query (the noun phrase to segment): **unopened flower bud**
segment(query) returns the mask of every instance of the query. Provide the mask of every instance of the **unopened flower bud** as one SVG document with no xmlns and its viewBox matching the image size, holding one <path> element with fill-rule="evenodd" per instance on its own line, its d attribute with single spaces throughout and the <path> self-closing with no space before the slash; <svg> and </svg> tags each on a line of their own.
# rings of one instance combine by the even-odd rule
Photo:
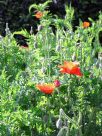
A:
<svg viewBox="0 0 102 136">
<path fill-rule="evenodd" d="M 6 35 L 10 34 L 10 29 L 9 31 L 8 23 L 6 23 L 6 28 L 5 29 Z"/>
<path fill-rule="evenodd" d="M 54 84 L 56 87 L 60 87 L 61 84 L 59 80 L 55 80 L 54 83 Z"/>
<path fill-rule="evenodd" d="M 35 50 L 38 46 L 36 42 L 35 41 L 34 45 Z"/>
<path fill-rule="evenodd" d="M 58 46 L 57 44 L 56 49 L 57 52 L 61 50 L 61 46 L 59 44 Z"/>
<path fill-rule="evenodd" d="M 76 60 L 76 56 L 75 51 L 72 56 L 72 61 L 75 61 Z"/>
<path fill-rule="evenodd" d="M 63 115 L 63 111 L 64 112 L 62 108 L 61 108 L 59 112 L 60 112 L 60 116 Z"/>
<path fill-rule="evenodd" d="M 40 31 L 44 28 L 43 27 L 42 25 L 38 25 L 38 26 L 37 30 Z"/>
<path fill-rule="evenodd" d="M 30 33 L 32 36 L 33 32 L 33 27 L 31 26 Z"/>
<path fill-rule="evenodd" d="M 98 58 L 101 62 L 102 60 L 102 52 L 99 52 L 98 54 Z"/>
<path fill-rule="evenodd" d="M 56 123 L 56 126 L 59 130 L 62 126 L 62 120 L 60 119 L 58 119 Z"/>
<path fill-rule="evenodd" d="M 46 69 L 43 67 L 42 66 L 41 72 L 44 73 L 46 72 Z"/>
</svg>

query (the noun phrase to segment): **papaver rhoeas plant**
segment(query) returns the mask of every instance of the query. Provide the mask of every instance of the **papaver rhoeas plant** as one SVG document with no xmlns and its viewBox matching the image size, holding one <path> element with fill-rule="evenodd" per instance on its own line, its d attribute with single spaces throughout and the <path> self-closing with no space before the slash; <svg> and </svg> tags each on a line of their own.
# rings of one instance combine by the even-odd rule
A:
<svg viewBox="0 0 102 136">
<path fill-rule="evenodd" d="M 83 22 L 83 28 L 86 28 L 90 26 L 90 22 L 85 22 L 87 21 Z"/>
<path fill-rule="evenodd" d="M 79 63 L 77 62 L 72 62 L 64 61 L 64 64 L 57 67 L 59 67 L 60 68 L 60 72 L 66 74 L 71 74 L 79 76 L 82 76 L 83 75 L 80 70 Z"/>
<path fill-rule="evenodd" d="M 41 84 L 37 84 L 36 87 L 37 89 L 46 94 L 52 94 L 55 88 L 55 85 L 52 83 L 50 83 L 46 84 L 48 83 L 45 83 Z"/>
<path fill-rule="evenodd" d="M 36 19 L 37 18 L 38 19 L 42 18 L 43 14 L 43 12 L 39 11 L 35 14 Z"/>
</svg>

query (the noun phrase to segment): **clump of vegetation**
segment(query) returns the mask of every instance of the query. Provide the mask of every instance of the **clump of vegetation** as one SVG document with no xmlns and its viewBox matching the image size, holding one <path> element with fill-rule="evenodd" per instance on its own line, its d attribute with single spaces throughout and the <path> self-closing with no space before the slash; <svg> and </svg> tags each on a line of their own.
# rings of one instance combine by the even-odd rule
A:
<svg viewBox="0 0 102 136">
<path fill-rule="evenodd" d="M 19 32 L 10 33 L 7 25 L 6 32 L 6 37 L 0 37 L 0 135 L 3 136 L 17 135 L 32 136 L 34 135 L 39 136 L 72 136 L 76 135 L 85 136 L 101 136 L 102 134 L 102 76 L 102 50 L 100 42 L 99 34 L 102 30 L 102 13 L 100 13 L 98 21 L 93 21 L 90 17 L 88 23 L 87 21 L 83 22 L 80 19 L 80 24 L 74 32 L 72 24 L 74 12 L 73 8 L 66 6 L 66 14 L 65 19 L 60 19 L 56 16 L 53 17 L 49 12 L 43 9 L 47 6 L 46 2 L 45 5 L 34 5 L 30 7 L 30 9 L 34 7 L 38 11 L 34 14 L 40 22 L 40 24 L 38 27 L 38 32 L 36 35 L 31 31 L 30 35 L 25 29 Z M 18 34 L 27 38 L 27 46 L 23 43 L 18 44 L 15 40 L 13 36 Z M 54 34 L 51 26 L 55 26 L 56 30 Z"/>
</svg>

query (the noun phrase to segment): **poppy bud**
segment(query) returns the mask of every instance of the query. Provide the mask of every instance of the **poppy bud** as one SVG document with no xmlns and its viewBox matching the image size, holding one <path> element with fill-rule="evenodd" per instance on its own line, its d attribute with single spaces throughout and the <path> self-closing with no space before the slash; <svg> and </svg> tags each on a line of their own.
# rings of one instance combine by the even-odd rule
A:
<svg viewBox="0 0 102 136">
<path fill-rule="evenodd" d="M 59 80 L 55 80 L 54 83 L 55 86 L 58 87 L 61 85 L 60 81 Z"/>
<path fill-rule="evenodd" d="M 8 25 L 8 23 L 6 23 L 6 27 L 5 30 L 7 36 L 10 32 Z"/>
<path fill-rule="evenodd" d="M 61 46 L 59 44 L 58 46 L 57 44 L 56 49 L 57 52 L 61 50 Z"/>
<path fill-rule="evenodd" d="M 37 30 L 40 31 L 44 28 L 43 27 L 42 25 L 38 25 L 38 26 Z"/>
<path fill-rule="evenodd" d="M 33 27 L 31 26 L 30 33 L 32 36 L 33 32 Z"/>
<path fill-rule="evenodd" d="M 59 112 L 61 117 L 62 114 L 63 115 L 64 112 L 62 108 L 61 108 Z"/>
<path fill-rule="evenodd" d="M 34 45 L 35 50 L 38 46 L 36 42 L 35 41 Z"/>
<path fill-rule="evenodd" d="M 60 119 L 59 118 L 56 122 L 56 126 L 59 130 L 62 126 L 62 120 Z"/>
<path fill-rule="evenodd" d="M 101 62 L 102 58 L 102 52 L 99 52 L 98 54 L 98 58 Z"/>
<path fill-rule="evenodd" d="M 46 69 L 43 67 L 42 66 L 41 72 L 44 73 L 46 72 Z"/>
<path fill-rule="evenodd" d="M 72 56 L 72 61 L 75 61 L 76 60 L 76 56 L 75 51 Z"/>
</svg>

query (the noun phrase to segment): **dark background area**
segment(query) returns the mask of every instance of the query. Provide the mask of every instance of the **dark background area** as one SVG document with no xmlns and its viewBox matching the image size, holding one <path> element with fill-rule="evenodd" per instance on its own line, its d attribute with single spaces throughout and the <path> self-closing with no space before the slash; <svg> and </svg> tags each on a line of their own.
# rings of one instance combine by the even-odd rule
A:
<svg viewBox="0 0 102 136">
<path fill-rule="evenodd" d="M 31 27 L 32 25 L 35 32 L 36 30 L 37 25 L 39 22 L 36 18 L 31 15 L 33 14 L 29 14 L 29 12 L 28 10 L 30 5 L 34 3 L 38 3 L 37 4 L 45 2 L 47 0 L 0 0 L 0 33 L 1 35 L 5 35 L 5 27 L 7 22 L 9 25 L 9 27 L 12 32 L 15 31 L 21 30 L 23 28 L 27 29 L 29 31 Z M 53 0 L 53 2 L 49 4 L 49 9 L 52 14 L 57 14 L 59 17 L 63 18 L 65 14 L 65 10 L 64 6 L 66 2 L 66 4 L 72 3 L 71 4 L 73 8 L 74 6 L 75 12 L 74 14 L 75 18 L 73 22 L 73 26 L 74 26 L 78 25 L 79 21 L 79 17 L 80 19 L 81 17 L 82 21 L 87 21 L 88 19 L 88 17 L 90 17 L 95 20 L 98 19 L 99 10 L 100 12 L 102 9 L 102 0 Z"/>
</svg>

